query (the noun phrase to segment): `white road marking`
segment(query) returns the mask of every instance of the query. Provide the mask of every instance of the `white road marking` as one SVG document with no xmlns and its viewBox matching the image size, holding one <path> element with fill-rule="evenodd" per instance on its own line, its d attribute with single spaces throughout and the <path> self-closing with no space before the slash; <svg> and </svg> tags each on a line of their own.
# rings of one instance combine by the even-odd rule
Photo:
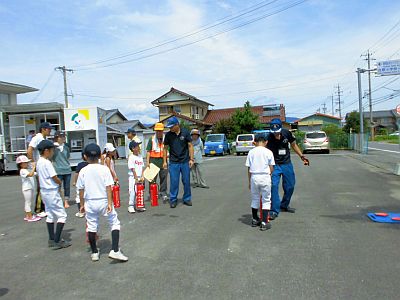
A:
<svg viewBox="0 0 400 300">
<path fill-rule="evenodd" d="M 203 161 L 211 161 L 216 160 L 222 158 L 220 157 L 215 157 L 213 158 L 206 159 Z"/>
<path fill-rule="evenodd" d="M 383 149 L 368 147 L 368 149 L 375 150 L 379 151 L 392 153 L 396 153 L 400 154 L 400 151 L 387 150 Z"/>
</svg>

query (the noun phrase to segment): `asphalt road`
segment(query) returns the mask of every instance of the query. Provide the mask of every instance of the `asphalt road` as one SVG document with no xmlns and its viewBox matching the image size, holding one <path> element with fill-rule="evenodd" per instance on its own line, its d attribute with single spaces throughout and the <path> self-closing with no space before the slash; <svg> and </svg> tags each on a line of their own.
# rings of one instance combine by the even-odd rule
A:
<svg viewBox="0 0 400 300">
<path fill-rule="evenodd" d="M 373 223 L 364 216 L 369 211 L 400 211 L 400 179 L 340 153 L 330 155 L 310 155 L 311 167 L 303 167 L 296 158 L 297 186 L 292 205 L 298 209 L 295 214 L 282 213 L 272 224 L 272 230 L 263 232 L 251 227 L 250 202 L 246 182 L 245 157 L 230 156 L 207 161 L 205 171 L 210 190 L 193 189 L 193 208 L 180 205 L 173 210 L 166 204 L 150 208 L 145 213 L 129 215 L 127 211 L 127 179 L 125 166 L 117 166 L 122 183 L 123 207 L 118 211 L 122 222 L 121 247 L 130 260 L 126 263 L 113 263 L 106 255 L 110 249 L 110 236 L 108 228 L 103 221 L 100 231 L 100 247 L 102 255 L 99 262 L 91 262 L 85 238 L 85 221 L 75 217 L 76 208 L 68 208 L 69 217 L 64 237 L 72 240 L 72 248 L 54 251 L 47 248 L 47 236 L 44 221 L 28 224 L 23 221 L 23 205 L 19 178 L 15 176 L 0 177 L 0 263 L 0 298 L 5 299 L 390 299 L 398 299 L 400 294 L 399 225 Z"/>
<path fill-rule="evenodd" d="M 400 148 L 399 144 L 394 144 L 379 142 L 369 142 L 368 144 L 368 148 L 377 151 L 381 151 L 387 153 L 400 154 Z"/>
</svg>

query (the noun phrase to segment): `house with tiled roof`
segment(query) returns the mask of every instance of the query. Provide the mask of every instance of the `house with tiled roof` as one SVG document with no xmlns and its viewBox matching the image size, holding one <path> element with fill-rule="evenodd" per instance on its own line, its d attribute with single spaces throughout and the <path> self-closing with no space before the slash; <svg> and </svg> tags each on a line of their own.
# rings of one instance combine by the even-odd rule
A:
<svg viewBox="0 0 400 300">
<path fill-rule="evenodd" d="M 297 125 L 297 129 L 300 131 L 321 131 L 323 126 L 331 124 L 336 125 L 339 127 L 341 126 L 341 119 L 338 117 L 330 115 L 319 113 L 318 112 L 313 114 L 295 121 L 294 124 Z"/>
<path fill-rule="evenodd" d="M 209 103 L 189 94 L 179 90 L 172 87 L 169 91 L 151 102 L 152 106 L 158 107 L 159 113 L 159 119 L 160 121 L 171 116 L 175 113 L 179 114 L 181 116 L 189 118 L 198 121 L 202 121 L 206 115 L 210 107 L 214 106 L 213 104 Z"/>
<path fill-rule="evenodd" d="M 272 119 L 277 118 L 281 119 L 282 122 L 285 122 L 286 118 L 285 110 L 285 106 L 282 104 L 279 105 L 274 104 L 268 105 L 252 106 L 251 109 L 253 113 L 259 116 L 259 121 L 263 126 L 263 127 L 267 128 Z M 234 107 L 232 108 L 227 108 L 221 109 L 209 110 L 203 121 L 207 123 L 210 123 L 214 125 L 221 120 L 228 119 L 234 114 L 237 109 L 241 110 L 245 107 Z"/>
</svg>

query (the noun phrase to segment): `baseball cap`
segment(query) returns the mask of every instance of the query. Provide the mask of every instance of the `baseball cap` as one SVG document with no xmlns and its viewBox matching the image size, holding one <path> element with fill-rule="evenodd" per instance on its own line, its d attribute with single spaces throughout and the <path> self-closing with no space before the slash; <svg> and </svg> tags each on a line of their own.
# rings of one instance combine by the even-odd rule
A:
<svg viewBox="0 0 400 300">
<path fill-rule="evenodd" d="M 126 133 L 129 133 L 136 134 L 136 130 L 133 128 L 129 128 Z"/>
<path fill-rule="evenodd" d="M 154 127 L 154 131 L 163 131 L 164 129 L 164 124 L 162 123 L 156 123 Z"/>
<path fill-rule="evenodd" d="M 105 148 L 103 148 L 107 151 L 105 152 L 112 152 L 116 150 L 116 149 L 112 143 L 106 143 Z"/>
<path fill-rule="evenodd" d="M 65 132 L 60 131 L 56 131 L 56 134 L 55 132 L 54 136 L 61 137 L 65 137 Z"/>
<path fill-rule="evenodd" d="M 190 135 L 200 135 L 200 131 L 197 129 L 192 129 Z"/>
<path fill-rule="evenodd" d="M 43 140 L 38 144 L 37 149 L 40 152 L 46 150 L 46 149 L 50 149 L 55 147 L 53 142 L 49 140 Z"/>
<path fill-rule="evenodd" d="M 53 129 L 53 125 L 52 127 L 51 123 L 47 122 L 42 122 L 40 125 L 39 130 L 44 129 Z"/>
<path fill-rule="evenodd" d="M 280 119 L 275 118 L 275 119 L 272 120 L 270 124 L 271 130 L 271 132 L 276 133 L 277 133 L 281 132 L 282 128 L 282 123 Z"/>
<path fill-rule="evenodd" d="M 25 163 L 30 162 L 30 158 L 29 160 L 28 157 L 24 155 L 19 155 L 21 156 L 18 156 L 16 160 L 16 164 Z"/>
<path fill-rule="evenodd" d="M 91 144 L 86 145 L 83 151 L 83 155 L 84 154 L 89 157 L 99 157 L 101 155 L 101 151 L 100 147 L 96 144 L 95 143 L 91 143 Z"/>
<path fill-rule="evenodd" d="M 179 125 L 179 120 L 175 117 L 171 117 L 168 121 L 167 125 L 166 126 L 167 128 L 171 128 L 176 125 Z"/>
<path fill-rule="evenodd" d="M 141 143 L 142 142 L 132 141 L 129 143 L 129 149 L 132 149 L 140 145 Z"/>
</svg>

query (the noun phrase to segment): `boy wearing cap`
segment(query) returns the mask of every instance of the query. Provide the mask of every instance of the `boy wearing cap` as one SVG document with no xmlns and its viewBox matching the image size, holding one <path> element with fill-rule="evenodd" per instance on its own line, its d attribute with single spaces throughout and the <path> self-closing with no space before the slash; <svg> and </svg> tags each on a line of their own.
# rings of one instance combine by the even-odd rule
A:
<svg viewBox="0 0 400 300">
<path fill-rule="evenodd" d="M 149 167 L 152 162 L 155 165 L 160 168 L 159 174 L 154 178 L 154 182 L 156 182 L 159 175 L 160 187 L 160 196 L 164 201 L 168 201 L 167 190 L 167 184 L 168 170 L 163 168 L 163 162 L 164 140 L 164 127 L 163 123 L 156 123 L 154 127 L 155 134 L 149 140 L 146 148 L 147 152 L 146 157 L 146 162 L 147 162 L 146 166 Z"/>
<path fill-rule="evenodd" d="M 295 185 L 295 175 L 290 156 L 290 146 L 298 155 L 305 165 L 309 165 L 309 160 L 304 156 L 296 143 L 296 139 L 290 131 L 282 128 L 282 123 L 280 119 L 273 119 L 270 124 L 271 128 L 271 132 L 268 137 L 267 144 L 267 148 L 271 150 L 274 155 L 275 165 L 272 175 L 272 186 L 271 193 L 272 205 L 270 215 L 270 219 L 273 220 L 277 217 L 280 211 L 295 213 L 295 209 L 289 206 L 291 198 L 293 194 Z M 282 200 L 280 200 L 279 191 L 279 186 L 281 177 L 282 177 L 284 194 Z"/>
<path fill-rule="evenodd" d="M 36 168 L 39 179 L 40 187 L 40 193 L 46 207 L 47 218 L 46 220 L 49 237 L 48 246 L 57 249 L 65 248 L 72 245 L 68 242 L 61 239 L 61 235 L 67 216 L 59 190 L 61 182 L 50 160 L 53 156 L 54 152 L 54 143 L 48 140 L 42 140 L 37 147 L 41 155 L 36 165 Z M 54 222 L 57 224 L 55 229 Z"/>
<path fill-rule="evenodd" d="M 271 207 L 271 174 L 273 171 L 275 163 L 274 160 L 273 153 L 265 147 L 266 145 L 266 138 L 262 135 L 256 135 L 255 140 L 256 147 L 250 150 L 247 157 L 245 165 L 248 167 L 249 188 L 251 192 L 252 223 L 252 227 L 260 226 L 260 230 L 263 231 L 270 229 L 271 225 L 268 221 L 268 214 Z M 262 209 L 262 220 L 259 219 L 258 214 L 258 209 Z M 260 207 L 260 198 L 261 196 L 262 207 Z"/>
<path fill-rule="evenodd" d="M 129 179 L 129 194 L 128 213 L 135 213 L 136 197 L 136 183 L 144 183 L 143 173 L 144 163 L 143 158 L 139 154 L 139 147 L 141 143 L 134 141 L 129 142 L 129 148 L 132 153 L 129 157 L 128 164 L 129 173 L 128 171 Z M 137 211 L 142 212 L 146 210 L 145 208 L 141 208 Z"/>
<path fill-rule="evenodd" d="M 127 137 L 130 143 L 130 141 L 136 141 L 136 142 L 141 144 L 142 143 L 140 139 L 137 137 L 137 133 L 135 129 L 133 128 L 129 128 L 126 133 L 127 135 Z M 139 152 L 141 155 L 141 148 L 139 145 Z M 129 143 L 128 142 L 128 145 L 129 147 Z M 130 152 L 130 149 L 129 150 Z"/>
<path fill-rule="evenodd" d="M 80 171 L 77 183 L 77 188 L 79 189 L 80 203 L 80 212 L 85 214 L 87 222 L 87 229 L 90 246 L 92 251 L 91 258 L 92 261 L 99 261 L 99 250 L 96 245 L 96 235 L 99 225 L 99 217 L 103 216 L 107 217 L 109 225 L 111 229 L 112 243 L 112 249 L 109 253 L 109 258 L 122 261 L 127 261 L 128 257 L 123 254 L 119 248 L 120 222 L 117 213 L 113 207 L 111 186 L 115 183 L 109 169 L 105 166 L 98 163 L 101 153 L 100 147 L 96 144 L 87 144 L 84 150 L 84 155 L 88 165 Z"/>
<path fill-rule="evenodd" d="M 31 160 L 36 163 L 40 158 L 40 154 L 37 148 L 38 144 L 45 139 L 51 134 L 51 130 L 53 129 L 52 125 L 48 122 L 44 122 L 40 124 L 39 131 L 36 135 L 32 137 L 27 150 L 27 157 Z M 40 196 L 40 191 L 39 182 L 37 179 L 37 190 L 35 207 L 35 211 L 39 217 L 46 217 L 45 209 L 44 204 Z"/>
<path fill-rule="evenodd" d="M 187 206 L 192 206 L 190 180 L 190 169 L 194 163 L 194 152 L 190 132 L 184 128 L 180 128 L 179 120 L 175 117 L 171 117 L 168 121 L 167 127 L 171 130 L 166 134 L 164 141 L 163 168 L 167 169 L 167 162 L 168 150 L 169 152 L 169 163 L 170 185 L 170 207 L 174 209 L 177 205 L 177 198 L 179 190 L 179 179 L 182 174 L 182 181 L 184 189 L 183 199 L 183 204 Z"/>
</svg>

